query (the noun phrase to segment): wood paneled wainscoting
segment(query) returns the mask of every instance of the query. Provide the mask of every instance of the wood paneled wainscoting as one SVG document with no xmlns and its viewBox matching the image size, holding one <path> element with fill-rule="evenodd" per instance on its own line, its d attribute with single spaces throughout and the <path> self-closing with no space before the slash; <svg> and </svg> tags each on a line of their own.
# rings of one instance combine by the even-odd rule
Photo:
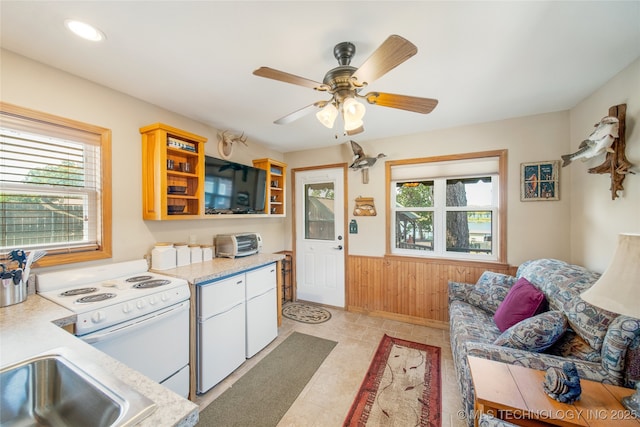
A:
<svg viewBox="0 0 640 427">
<path fill-rule="evenodd" d="M 517 268 L 507 264 L 438 259 L 429 259 L 393 256 L 377 257 L 348 255 L 347 260 L 346 285 L 347 311 L 360 312 L 375 316 L 433 327 L 448 328 L 448 280 L 470 283 L 475 283 L 482 273 L 488 270 L 501 273 L 514 275 Z"/>
</svg>

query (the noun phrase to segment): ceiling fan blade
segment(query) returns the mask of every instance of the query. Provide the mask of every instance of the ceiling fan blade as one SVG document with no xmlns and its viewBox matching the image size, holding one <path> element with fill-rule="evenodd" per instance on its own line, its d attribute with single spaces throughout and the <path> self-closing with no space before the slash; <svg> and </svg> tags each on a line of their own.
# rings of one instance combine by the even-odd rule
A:
<svg viewBox="0 0 640 427">
<path fill-rule="evenodd" d="M 260 67 L 253 72 L 254 75 L 297 85 L 319 90 L 324 90 L 324 85 L 318 82 L 281 71 L 272 68 L 266 67 Z"/>
<path fill-rule="evenodd" d="M 285 125 L 283 124 L 288 124 L 301 118 L 313 112 L 323 108 L 327 105 L 329 101 L 319 101 L 314 103 L 293 112 L 273 122 L 276 124 Z"/>
<path fill-rule="evenodd" d="M 399 109 L 426 114 L 431 112 L 438 105 L 438 100 L 429 98 L 425 98 L 378 92 L 371 92 L 363 96 L 368 103 L 381 106 Z"/>
<path fill-rule="evenodd" d="M 352 77 L 357 85 L 369 84 L 382 76 L 417 53 L 417 47 L 409 41 L 398 35 L 391 35 L 384 41 L 362 65 L 362 66 L 355 71 Z"/>
</svg>

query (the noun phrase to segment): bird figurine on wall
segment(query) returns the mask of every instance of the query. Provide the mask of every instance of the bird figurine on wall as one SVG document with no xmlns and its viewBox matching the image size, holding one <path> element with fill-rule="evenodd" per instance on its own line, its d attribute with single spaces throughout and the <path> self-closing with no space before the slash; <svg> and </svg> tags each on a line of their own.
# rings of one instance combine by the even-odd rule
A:
<svg viewBox="0 0 640 427">
<path fill-rule="evenodd" d="M 596 156 L 605 152 L 613 152 L 611 146 L 616 138 L 618 138 L 619 126 L 619 122 L 618 118 L 610 116 L 605 116 L 600 122 L 595 125 L 595 129 L 587 139 L 581 142 L 578 151 L 571 154 L 563 155 L 561 157 L 563 161 L 562 167 L 569 165 L 573 160 L 580 159 L 585 160 Z"/>
<path fill-rule="evenodd" d="M 352 163 L 349 167 L 354 170 L 361 170 L 362 172 L 363 183 L 367 184 L 369 180 L 368 177 L 368 169 L 374 165 L 378 159 L 386 157 L 386 154 L 380 153 L 375 157 L 367 157 L 360 145 L 354 141 L 350 140 L 352 150 L 354 154 L 354 159 Z"/>
</svg>

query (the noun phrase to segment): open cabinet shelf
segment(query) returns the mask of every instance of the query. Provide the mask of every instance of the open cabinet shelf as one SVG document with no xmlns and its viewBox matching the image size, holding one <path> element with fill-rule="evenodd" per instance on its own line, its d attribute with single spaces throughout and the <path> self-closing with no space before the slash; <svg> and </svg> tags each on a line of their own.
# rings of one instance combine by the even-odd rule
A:
<svg viewBox="0 0 640 427">
<path fill-rule="evenodd" d="M 253 160 L 253 166 L 265 170 L 267 173 L 266 177 L 267 183 L 265 209 L 265 214 L 273 216 L 285 216 L 285 206 L 286 172 L 286 164 L 272 159 L 265 158 Z"/>
<path fill-rule="evenodd" d="M 204 145 L 206 138 L 161 123 L 157 123 L 139 129 L 142 136 L 142 147 L 143 219 L 148 220 L 173 220 L 199 218 L 204 214 Z"/>
</svg>

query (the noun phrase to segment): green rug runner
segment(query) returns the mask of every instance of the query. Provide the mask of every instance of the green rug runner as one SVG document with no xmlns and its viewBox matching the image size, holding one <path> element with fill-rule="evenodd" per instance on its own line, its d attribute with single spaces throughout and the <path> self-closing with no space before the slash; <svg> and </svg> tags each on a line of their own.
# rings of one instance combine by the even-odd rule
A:
<svg viewBox="0 0 640 427">
<path fill-rule="evenodd" d="M 276 426 L 327 356 L 337 344 L 336 342 L 296 332 L 294 332 L 243 376 L 230 388 L 199 413 L 199 427 L 224 427 L 233 426 L 272 427 Z"/>
</svg>

